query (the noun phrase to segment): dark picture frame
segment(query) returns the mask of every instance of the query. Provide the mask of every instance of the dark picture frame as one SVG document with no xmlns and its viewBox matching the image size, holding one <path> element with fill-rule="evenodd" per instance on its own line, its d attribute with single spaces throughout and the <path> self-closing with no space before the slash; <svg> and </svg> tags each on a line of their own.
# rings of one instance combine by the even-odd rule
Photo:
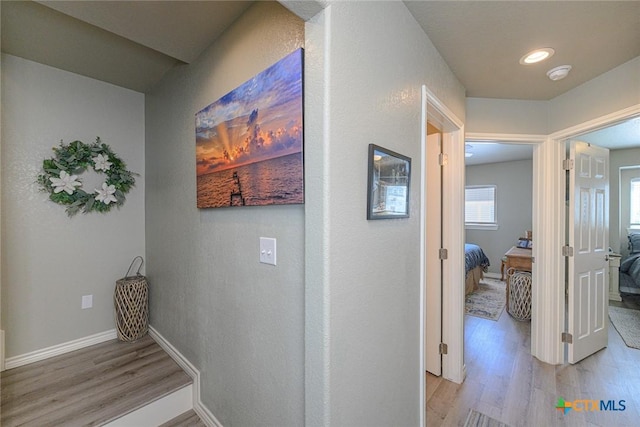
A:
<svg viewBox="0 0 640 427">
<path fill-rule="evenodd" d="M 369 144 L 368 155 L 367 220 L 409 218 L 411 158 L 374 144 Z"/>
</svg>

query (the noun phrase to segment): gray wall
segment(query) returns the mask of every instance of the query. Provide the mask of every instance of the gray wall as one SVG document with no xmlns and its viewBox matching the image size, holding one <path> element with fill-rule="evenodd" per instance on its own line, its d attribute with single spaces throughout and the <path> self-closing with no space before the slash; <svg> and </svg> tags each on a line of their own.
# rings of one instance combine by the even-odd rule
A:
<svg viewBox="0 0 640 427">
<path fill-rule="evenodd" d="M 13 357 L 114 329 L 113 296 L 115 281 L 123 276 L 132 259 L 145 253 L 144 218 L 145 171 L 144 162 L 144 96 L 133 91 L 5 54 L 2 58 L 2 271 L 2 325 L 6 332 L 6 357 Z M 44 159 L 53 156 L 51 149 L 62 140 L 68 143 L 77 139 L 89 144 L 94 141 L 98 135 L 126 162 L 129 170 L 140 174 L 124 205 L 105 214 L 94 213 L 68 218 L 63 207 L 48 200 L 48 194 L 39 190 L 36 180 Z M 101 175 L 86 173 L 80 176 L 89 191 L 99 185 Z M 93 309 L 81 310 L 81 296 L 93 294 Z"/>
<path fill-rule="evenodd" d="M 419 268 L 420 249 L 419 192 L 420 162 L 420 86 L 426 83 L 455 114 L 464 119 L 464 90 L 402 2 L 335 2 L 307 24 L 306 116 L 306 150 L 307 202 L 305 206 L 306 272 L 306 425 L 361 426 L 415 426 L 419 424 L 420 371 L 419 366 L 420 287 Z M 410 219 L 366 221 L 367 148 L 369 143 L 378 144 L 413 158 Z"/>
<path fill-rule="evenodd" d="M 640 56 L 609 71 L 549 101 L 549 133 L 556 132 L 587 121 L 598 118 L 634 105 L 640 104 Z"/>
<path fill-rule="evenodd" d="M 640 169 L 627 170 L 621 174 L 621 168 L 640 167 L 640 148 L 630 148 L 632 149 L 614 150 L 610 151 L 610 245 L 613 250 L 624 255 L 628 255 L 628 247 L 627 230 L 629 218 L 629 187 L 630 179 L 634 177 L 640 177 Z M 621 198 L 621 195 L 627 196 Z"/>
<path fill-rule="evenodd" d="M 518 237 L 524 236 L 526 230 L 532 230 L 532 175 L 533 167 L 532 160 L 515 161 L 471 166 L 466 166 L 466 185 L 496 185 L 498 230 L 466 230 L 466 242 L 478 244 L 490 260 L 491 264 L 489 271 L 493 273 L 500 273 L 501 259 L 505 252 L 517 243 Z"/>
<path fill-rule="evenodd" d="M 548 128 L 547 117 L 548 101 L 534 101 L 478 98 L 466 98 L 467 120 L 465 124 L 466 132 L 508 133 L 523 134 L 535 134 L 546 135 Z"/>
<path fill-rule="evenodd" d="M 209 209 L 196 209 L 195 141 L 194 114 L 304 44 L 304 22 L 275 2 L 257 2 L 242 16 L 195 62 L 171 71 L 156 89 L 146 95 L 147 187 L 146 199 L 148 276 L 152 285 L 150 323 L 190 360 L 202 373 L 202 400 L 224 426 L 298 426 L 304 423 L 304 205 Z M 277 238 L 278 263 L 276 267 L 259 263 L 258 241 L 260 236 Z"/>
</svg>

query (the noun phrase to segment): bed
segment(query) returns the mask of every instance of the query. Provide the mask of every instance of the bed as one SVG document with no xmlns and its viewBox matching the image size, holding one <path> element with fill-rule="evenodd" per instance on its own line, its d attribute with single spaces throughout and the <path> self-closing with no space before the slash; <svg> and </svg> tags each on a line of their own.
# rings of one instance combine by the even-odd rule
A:
<svg viewBox="0 0 640 427">
<path fill-rule="evenodd" d="M 630 255 L 621 260 L 619 272 L 619 291 L 626 293 L 640 294 L 640 233 L 628 233 Z"/>
<path fill-rule="evenodd" d="M 465 296 L 477 289 L 480 281 L 483 277 L 483 273 L 486 272 L 491 263 L 481 248 L 477 245 L 469 243 L 465 243 Z"/>
<path fill-rule="evenodd" d="M 626 293 L 640 294 L 640 254 L 633 254 L 623 260 L 620 265 L 619 276 L 619 291 Z"/>
</svg>

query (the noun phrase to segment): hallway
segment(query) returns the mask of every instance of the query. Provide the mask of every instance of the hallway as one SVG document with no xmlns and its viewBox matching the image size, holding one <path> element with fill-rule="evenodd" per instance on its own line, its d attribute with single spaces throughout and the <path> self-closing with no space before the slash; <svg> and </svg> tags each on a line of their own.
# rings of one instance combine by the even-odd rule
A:
<svg viewBox="0 0 640 427">
<path fill-rule="evenodd" d="M 465 315 L 465 359 L 467 374 L 465 382 L 459 385 L 427 373 L 427 426 L 462 426 L 470 409 L 474 409 L 511 426 L 635 426 L 640 415 L 640 351 L 627 347 L 616 330 L 610 326 L 608 347 L 575 365 L 553 366 L 539 361 L 530 355 L 530 322 L 517 322 L 504 311 L 498 322 Z M 560 397 L 568 401 L 580 399 L 626 401 L 626 410 L 617 412 L 606 411 L 586 412 L 571 411 L 566 414 L 554 409 Z"/>
</svg>

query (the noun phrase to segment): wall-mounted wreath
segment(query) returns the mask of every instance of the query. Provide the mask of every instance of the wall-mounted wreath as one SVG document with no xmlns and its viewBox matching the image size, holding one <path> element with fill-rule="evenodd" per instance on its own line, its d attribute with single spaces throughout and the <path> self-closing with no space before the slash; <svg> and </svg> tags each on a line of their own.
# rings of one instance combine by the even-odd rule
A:
<svg viewBox="0 0 640 427">
<path fill-rule="evenodd" d="M 87 213 L 94 211 L 101 212 L 109 212 L 113 206 L 121 206 L 125 201 L 125 196 L 135 184 L 134 173 L 127 170 L 125 164 L 111 149 L 107 144 L 101 143 L 99 136 L 93 144 L 85 144 L 79 140 L 66 145 L 61 141 L 60 146 L 52 148 L 56 156 L 43 160 L 43 170 L 38 176 L 37 180 L 43 191 L 49 192 L 49 199 L 56 203 L 67 206 L 66 211 L 70 217 L 80 212 Z M 105 175 L 101 188 L 89 192 L 82 188 L 82 181 L 77 177 L 90 167 L 97 173 Z"/>
</svg>

